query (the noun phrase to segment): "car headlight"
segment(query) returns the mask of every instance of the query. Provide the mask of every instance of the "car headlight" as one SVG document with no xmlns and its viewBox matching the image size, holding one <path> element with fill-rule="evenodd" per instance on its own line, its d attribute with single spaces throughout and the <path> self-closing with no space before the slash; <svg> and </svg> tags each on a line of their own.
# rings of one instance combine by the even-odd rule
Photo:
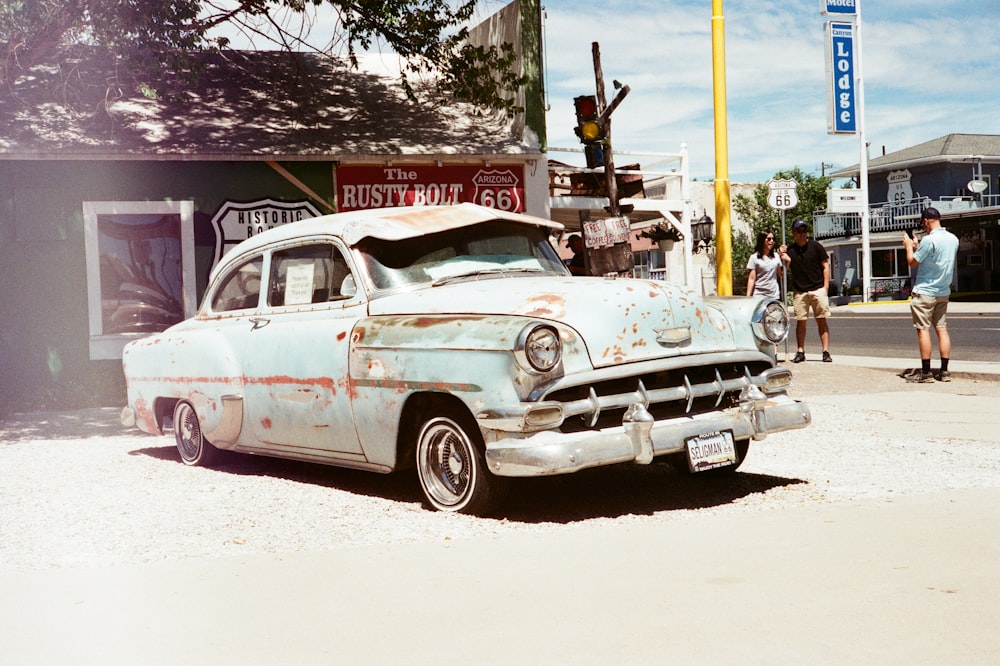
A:
<svg viewBox="0 0 1000 666">
<path fill-rule="evenodd" d="M 558 331 L 549 325 L 533 324 L 525 328 L 519 337 L 515 354 L 520 364 L 527 370 L 540 373 L 548 372 L 557 366 L 560 361 L 562 344 Z"/>
<path fill-rule="evenodd" d="M 785 339 L 789 328 L 789 320 L 786 308 L 779 302 L 775 300 L 762 302 L 756 311 L 752 321 L 755 334 L 763 341 L 775 345 Z"/>
</svg>

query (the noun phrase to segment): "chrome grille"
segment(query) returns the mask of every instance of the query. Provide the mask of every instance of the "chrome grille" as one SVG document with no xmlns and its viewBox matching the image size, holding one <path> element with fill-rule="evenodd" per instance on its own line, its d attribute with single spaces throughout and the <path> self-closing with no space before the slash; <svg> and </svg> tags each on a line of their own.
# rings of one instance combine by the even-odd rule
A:
<svg viewBox="0 0 1000 666">
<path fill-rule="evenodd" d="M 735 363 L 718 365 L 694 366 L 619 378 L 592 384 L 560 388 L 546 395 L 543 400 L 561 402 L 566 417 L 561 429 L 564 433 L 620 425 L 625 411 L 629 405 L 638 402 L 643 403 L 656 420 L 660 420 L 715 411 L 736 406 L 741 390 L 754 381 L 755 377 L 770 367 L 765 363 Z"/>
</svg>

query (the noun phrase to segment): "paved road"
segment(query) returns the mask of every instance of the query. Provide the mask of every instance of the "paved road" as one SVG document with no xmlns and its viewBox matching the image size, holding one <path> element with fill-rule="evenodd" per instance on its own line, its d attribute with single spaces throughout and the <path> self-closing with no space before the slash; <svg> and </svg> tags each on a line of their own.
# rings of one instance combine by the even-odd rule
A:
<svg viewBox="0 0 1000 666">
<path fill-rule="evenodd" d="M 831 347 L 835 354 L 881 357 L 917 358 L 917 345 L 908 303 L 895 302 L 834 307 L 831 316 Z M 948 326 L 953 344 L 953 356 L 964 361 L 983 362 L 997 361 L 1000 347 L 1000 308 L 990 303 L 951 303 L 949 309 Z M 818 352 L 818 338 L 814 324 L 809 323 L 806 351 Z"/>
</svg>

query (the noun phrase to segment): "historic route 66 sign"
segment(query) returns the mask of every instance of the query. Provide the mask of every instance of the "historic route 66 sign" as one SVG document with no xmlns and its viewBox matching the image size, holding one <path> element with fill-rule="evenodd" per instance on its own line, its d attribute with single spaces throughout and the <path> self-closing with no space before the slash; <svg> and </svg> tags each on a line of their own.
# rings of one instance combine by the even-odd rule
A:
<svg viewBox="0 0 1000 666">
<path fill-rule="evenodd" d="M 769 189 L 768 198 L 768 205 L 772 208 L 778 210 L 787 210 L 793 208 L 798 205 L 798 199 L 796 190 L 797 186 L 797 182 L 793 179 L 787 179 L 775 180 L 773 179 L 768 181 L 767 185 Z"/>
</svg>

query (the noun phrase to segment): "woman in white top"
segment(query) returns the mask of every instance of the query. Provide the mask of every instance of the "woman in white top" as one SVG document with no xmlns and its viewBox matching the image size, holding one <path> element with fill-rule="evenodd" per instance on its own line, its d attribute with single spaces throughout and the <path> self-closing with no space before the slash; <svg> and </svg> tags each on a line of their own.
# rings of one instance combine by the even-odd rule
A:
<svg viewBox="0 0 1000 666">
<path fill-rule="evenodd" d="M 780 278 L 784 272 L 781 260 L 775 253 L 775 240 L 772 232 L 758 232 L 755 250 L 750 257 L 746 267 L 749 271 L 747 286 L 747 295 L 756 295 L 765 296 L 777 299 L 781 299 Z"/>
</svg>

